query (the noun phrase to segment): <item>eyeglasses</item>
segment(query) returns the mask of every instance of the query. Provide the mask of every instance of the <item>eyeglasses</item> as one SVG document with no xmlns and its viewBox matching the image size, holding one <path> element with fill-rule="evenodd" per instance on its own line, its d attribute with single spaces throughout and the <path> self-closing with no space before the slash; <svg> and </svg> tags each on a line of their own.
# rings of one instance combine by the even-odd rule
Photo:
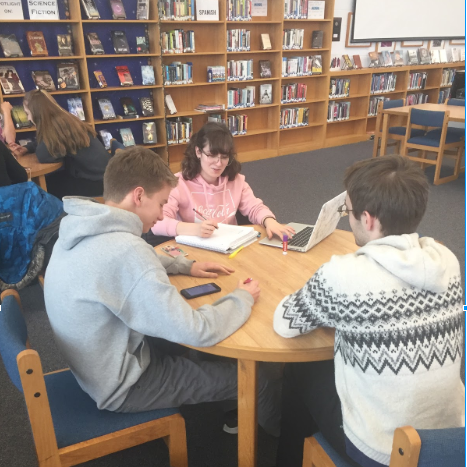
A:
<svg viewBox="0 0 467 467">
<path fill-rule="evenodd" d="M 207 158 L 208 161 L 214 163 L 219 161 L 219 160 L 223 163 L 227 163 L 227 165 L 230 165 L 233 160 L 229 155 L 221 154 L 214 155 L 210 154 L 207 154 L 203 151 L 201 151 Z"/>
<path fill-rule="evenodd" d="M 349 212 L 351 212 L 354 210 L 348 208 L 345 203 L 344 204 L 338 207 L 337 212 L 341 214 L 341 217 L 347 216 Z"/>
</svg>

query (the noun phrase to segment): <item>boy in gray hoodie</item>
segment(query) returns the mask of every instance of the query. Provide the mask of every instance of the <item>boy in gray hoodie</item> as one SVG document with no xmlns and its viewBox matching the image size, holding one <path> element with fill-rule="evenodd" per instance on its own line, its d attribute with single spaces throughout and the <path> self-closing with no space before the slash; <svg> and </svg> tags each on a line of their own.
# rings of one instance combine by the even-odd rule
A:
<svg viewBox="0 0 467 467">
<path fill-rule="evenodd" d="M 211 346 L 223 340 L 245 323 L 260 292 L 257 280 L 244 285 L 240 280 L 237 289 L 212 304 L 193 310 L 170 283 L 167 274 L 190 274 L 197 277 L 217 278 L 217 273 L 230 274 L 234 269 L 215 263 L 192 262 L 182 257 L 173 258 L 161 257 L 140 236 L 164 217 L 162 209 L 178 180 L 159 157 L 148 149 L 136 147 L 119 152 L 110 160 L 104 176 L 104 205 L 91 199 L 72 197 L 64 198 L 64 209 L 68 214 L 61 222 L 59 236 L 47 269 L 44 289 L 46 308 L 57 343 L 79 384 L 97 403 L 98 408 L 121 412 L 135 412 L 212 401 L 237 399 L 237 369 L 234 363 L 193 361 L 185 357 L 166 354 L 158 344 L 161 338 L 172 342 L 197 346 Z M 278 435 L 280 412 L 279 403 L 280 381 L 259 380 L 258 421 L 271 434 Z"/>
</svg>

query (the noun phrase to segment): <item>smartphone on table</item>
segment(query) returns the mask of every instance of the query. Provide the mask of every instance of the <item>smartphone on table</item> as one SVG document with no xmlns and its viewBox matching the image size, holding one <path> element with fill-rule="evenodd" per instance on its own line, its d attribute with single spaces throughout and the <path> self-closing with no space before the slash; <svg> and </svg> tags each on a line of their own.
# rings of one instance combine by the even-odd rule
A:
<svg viewBox="0 0 467 467">
<path fill-rule="evenodd" d="M 209 283 L 201 285 L 192 287 L 180 290 L 181 295 L 187 299 L 191 299 L 210 294 L 216 293 L 221 291 L 221 288 L 217 284 L 213 283 Z"/>
</svg>

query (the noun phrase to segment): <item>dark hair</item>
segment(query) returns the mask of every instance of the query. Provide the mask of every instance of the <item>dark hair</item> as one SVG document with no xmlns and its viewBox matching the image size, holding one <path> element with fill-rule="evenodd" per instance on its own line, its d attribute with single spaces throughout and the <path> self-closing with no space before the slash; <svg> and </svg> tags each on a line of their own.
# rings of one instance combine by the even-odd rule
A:
<svg viewBox="0 0 467 467">
<path fill-rule="evenodd" d="M 426 210 L 428 197 L 429 185 L 424 173 L 418 165 L 406 158 L 396 155 L 391 155 L 357 162 L 347 169 L 344 180 L 345 186 L 352 205 L 353 214 L 358 220 L 364 211 L 377 218 L 381 224 L 382 232 L 385 236 L 407 234 L 415 232 Z"/>
<path fill-rule="evenodd" d="M 196 133 L 193 134 L 189 142 L 186 150 L 184 154 L 185 156 L 181 163 L 183 179 L 188 180 L 193 180 L 201 171 L 201 165 L 196 153 L 196 147 L 202 150 L 205 146 L 209 144 L 210 154 L 216 155 L 221 154 L 229 155 L 231 161 L 220 176 L 227 176 L 229 181 L 234 180 L 237 174 L 240 173 L 241 165 L 236 158 L 236 155 L 233 138 L 227 127 L 223 124 L 215 122 L 208 122 Z"/>
<path fill-rule="evenodd" d="M 137 187 L 141 187 L 150 195 L 161 190 L 166 184 L 173 188 L 177 185 L 178 181 L 159 155 L 148 149 L 138 146 L 118 151 L 110 160 L 105 170 L 103 183 L 104 187 L 103 199 L 119 203 L 123 200 L 128 193 Z"/>
</svg>

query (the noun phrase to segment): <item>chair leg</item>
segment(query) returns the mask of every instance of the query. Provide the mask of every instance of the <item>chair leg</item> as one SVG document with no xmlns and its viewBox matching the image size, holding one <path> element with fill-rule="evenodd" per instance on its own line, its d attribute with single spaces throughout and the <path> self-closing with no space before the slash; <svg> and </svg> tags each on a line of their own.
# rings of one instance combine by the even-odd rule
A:
<svg viewBox="0 0 467 467">
<path fill-rule="evenodd" d="M 458 176 L 461 170 L 462 149 L 462 146 L 459 146 L 459 147 L 456 154 L 456 159 L 454 175 Z"/>
<path fill-rule="evenodd" d="M 375 133 L 374 140 L 374 144 L 373 149 L 372 158 L 376 158 L 378 155 L 378 151 L 380 148 L 380 138 Z"/>
<path fill-rule="evenodd" d="M 421 157 L 422 159 L 426 159 L 427 155 L 427 151 L 425 150 L 423 150 L 419 152 L 421 152 L 420 158 Z M 424 170 L 428 165 L 429 164 L 421 163 L 421 169 Z"/>
<path fill-rule="evenodd" d="M 396 147 L 395 154 L 399 155 L 401 154 L 402 142 L 403 141 L 399 140 L 398 139 Z"/>
<path fill-rule="evenodd" d="M 182 416 L 180 415 L 173 418 L 170 423 L 170 435 L 168 441 L 170 464 L 171 467 L 188 467 L 187 447 L 186 438 L 185 422 Z"/>
</svg>

